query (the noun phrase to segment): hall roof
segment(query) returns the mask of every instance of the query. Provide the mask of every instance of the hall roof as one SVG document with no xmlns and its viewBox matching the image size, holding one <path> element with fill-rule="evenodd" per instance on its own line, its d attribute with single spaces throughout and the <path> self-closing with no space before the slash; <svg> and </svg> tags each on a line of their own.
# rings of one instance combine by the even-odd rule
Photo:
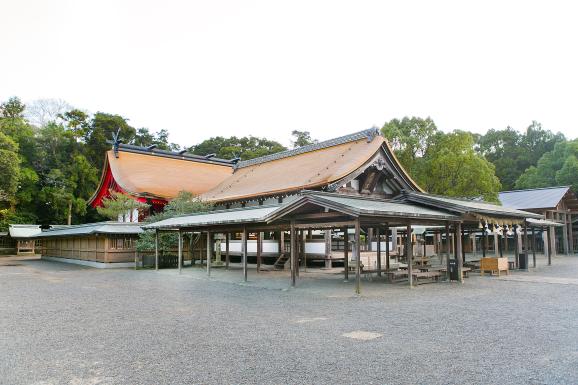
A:
<svg viewBox="0 0 578 385">
<path fill-rule="evenodd" d="M 9 233 L 12 238 L 30 238 L 35 236 L 41 232 L 41 229 L 39 225 L 21 224 L 10 224 L 9 227 Z"/>
<path fill-rule="evenodd" d="M 569 197 L 572 208 L 578 208 L 578 202 L 568 186 L 560 186 L 556 187 L 551 187 L 530 189 L 507 191 L 499 192 L 499 199 L 503 206 L 518 209 L 551 209 L 556 208 L 565 196 Z"/>
<path fill-rule="evenodd" d="M 209 191 L 202 194 L 201 199 L 214 202 L 219 202 L 249 200 L 269 196 L 281 195 L 306 189 L 319 189 L 327 186 L 342 179 L 372 160 L 373 156 L 381 150 L 385 151 L 392 166 L 405 187 L 420 190 L 398 162 L 386 141 L 379 133 L 379 129 L 370 129 L 341 137 L 291 150 L 241 162 L 237 166 L 234 173 Z"/>
<path fill-rule="evenodd" d="M 169 200 L 177 196 L 179 192 L 184 190 L 199 195 L 209 190 L 228 177 L 233 173 L 233 161 L 205 157 L 189 154 L 182 154 L 136 146 L 125 145 L 121 144 L 117 151 L 113 150 L 107 151 L 103 171 L 98 189 L 88 203 L 94 206 L 99 206 L 102 198 L 107 195 L 109 190 L 121 191 L 133 196 L 165 200 Z"/>
</svg>

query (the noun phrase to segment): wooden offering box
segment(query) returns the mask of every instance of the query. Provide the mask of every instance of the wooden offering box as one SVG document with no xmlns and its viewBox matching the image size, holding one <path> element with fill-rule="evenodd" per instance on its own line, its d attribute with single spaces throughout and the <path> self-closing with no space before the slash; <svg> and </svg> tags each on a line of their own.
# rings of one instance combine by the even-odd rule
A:
<svg viewBox="0 0 578 385">
<path fill-rule="evenodd" d="M 480 261 L 480 275 L 483 276 L 485 271 L 490 271 L 490 274 L 498 273 L 496 274 L 500 277 L 500 273 L 505 271 L 509 275 L 508 262 L 508 258 L 482 258 Z"/>
</svg>

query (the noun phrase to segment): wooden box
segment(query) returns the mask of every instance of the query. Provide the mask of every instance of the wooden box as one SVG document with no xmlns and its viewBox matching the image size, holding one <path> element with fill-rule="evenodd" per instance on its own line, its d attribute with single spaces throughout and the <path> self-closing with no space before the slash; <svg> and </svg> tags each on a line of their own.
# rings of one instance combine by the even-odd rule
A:
<svg viewBox="0 0 578 385">
<path fill-rule="evenodd" d="M 507 273 L 505 274 L 509 274 L 508 263 L 508 258 L 482 258 L 480 261 L 480 273 L 483 277 L 485 271 L 490 271 L 491 274 L 497 273 L 498 277 L 502 271 Z"/>
</svg>

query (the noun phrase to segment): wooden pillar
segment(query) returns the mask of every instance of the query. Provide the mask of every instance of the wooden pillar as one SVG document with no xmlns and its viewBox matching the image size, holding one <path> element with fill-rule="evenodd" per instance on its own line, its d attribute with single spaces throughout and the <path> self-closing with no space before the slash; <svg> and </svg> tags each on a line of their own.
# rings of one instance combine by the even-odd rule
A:
<svg viewBox="0 0 578 385">
<path fill-rule="evenodd" d="M 230 233 L 227 232 L 225 235 L 225 266 L 227 270 L 229 269 L 230 259 Z"/>
<path fill-rule="evenodd" d="M 157 229 L 155 229 L 155 270 L 158 270 L 159 266 L 159 230 Z"/>
<path fill-rule="evenodd" d="M 449 282 L 450 278 L 450 236 L 449 223 L 447 222 L 445 223 L 446 243 L 446 251 L 445 249 L 446 255 L 446 265 L 447 279 Z"/>
<path fill-rule="evenodd" d="M 497 258 L 500 256 L 499 237 L 494 227 L 493 235 L 494 241 L 494 249 L 495 257 Z"/>
<path fill-rule="evenodd" d="M 522 251 L 521 242 L 521 232 L 518 231 L 520 227 L 518 224 L 514 229 L 514 239 L 513 239 L 515 243 L 514 252 L 514 264 L 518 269 L 519 255 Z"/>
<path fill-rule="evenodd" d="M 548 251 L 547 256 L 548 262 L 548 266 L 552 265 L 551 264 L 552 252 L 553 254 L 552 245 L 553 241 L 552 243 L 551 235 L 552 231 L 551 232 L 552 227 L 553 226 L 551 226 L 548 231 L 544 231 L 545 236 L 546 234 L 546 239 L 545 244 L 548 245 L 547 249 Z"/>
<path fill-rule="evenodd" d="M 532 246 L 533 264 L 534 269 L 536 266 L 536 237 L 535 228 L 536 227 L 532 226 Z"/>
<path fill-rule="evenodd" d="M 369 227 L 367 232 L 366 243 L 366 250 L 369 251 L 373 251 L 372 246 L 372 241 L 374 238 L 374 232 L 373 228 Z M 369 263 L 368 264 L 369 266 Z"/>
<path fill-rule="evenodd" d="M 407 266 L 408 275 L 408 279 L 410 287 L 410 289 L 413 285 L 413 279 L 412 270 L 413 258 L 412 235 L 412 231 L 411 224 L 408 224 L 406 228 L 406 237 L 405 250 Z"/>
<path fill-rule="evenodd" d="M 394 226 L 391 230 L 391 236 L 392 242 L 391 247 L 391 251 L 394 251 L 396 256 L 396 262 L 399 262 L 399 257 L 397 241 L 397 228 L 395 227 Z"/>
<path fill-rule="evenodd" d="M 548 228 L 542 228 L 542 229 L 543 249 L 545 258 L 548 258 L 548 264 L 550 264 L 549 251 L 549 241 Z"/>
<path fill-rule="evenodd" d="M 569 229 L 568 233 L 569 241 L 569 252 L 570 254 L 574 254 L 574 244 L 573 227 L 572 214 L 570 213 L 568 213 Z"/>
<path fill-rule="evenodd" d="M 390 246 L 389 239 L 389 226 L 390 225 L 386 224 L 385 229 L 385 235 L 386 255 L 386 270 L 389 270 L 390 268 L 390 249 L 389 244 Z"/>
<path fill-rule="evenodd" d="M 556 236 L 555 227 L 550 225 L 548 237 L 549 241 L 549 258 L 554 257 L 557 255 L 556 244 Z"/>
<path fill-rule="evenodd" d="M 456 239 L 457 237 L 456 248 L 457 253 L 459 256 L 462 252 L 462 237 L 458 236 L 460 235 L 462 231 L 462 227 L 460 222 L 457 222 L 456 225 Z M 461 283 L 463 283 L 463 260 L 459 257 L 457 262 L 458 268 L 458 276 Z"/>
<path fill-rule="evenodd" d="M 360 235 L 361 231 L 360 222 L 359 218 L 357 218 L 355 224 L 354 246 L 354 250 L 351 250 L 355 253 L 356 267 L 356 280 L 355 291 L 357 295 L 361 293 L 360 285 L 361 261 L 361 252 Z"/>
<path fill-rule="evenodd" d="M 212 255 L 213 248 L 212 235 L 210 231 L 207 231 L 207 250 L 206 254 L 207 274 L 209 277 L 211 273 Z"/>
<path fill-rule="evenodd" d="M 247 242 L 248 234 L 247 229 L 245 226 L 243 229 L 242 235 L 241 246 L 242 256 L 243 274 L 243 278 L 244 282 L 247 282 L 248 273 L 247 268 Z"/>
<path fill-rule="evenodd" d="M 346 226 L 344 229 L 344 265 L 345 271 L 344 273 L 345 277 L 345 281 L 348 281 L 349 277 L 349 268 L 348 264 L 349 260 L 349 238 L 348 229 Z"/>
<path fill-rule="evenodd" d="M 376 254 L 377 268 L 377 275 L 381 277 L 381 242 L 380 229 L 378 226 L 375 230 L 376 239 L 377 239 L 376 250 L 377 256 Z"/>
<path fill-rule="evenodd" d="M 297 245 L 296 239 L 295 220 L 291 220 L 290 229 L 290 256 L 291 278 L 291 286 L 295 288 L 296 282 L 297 257 L 296 247 Z"/>
<path fill-rule="evenodd" d="M 285 254 L 285 231 L 281 230 L 279 233 L 279 243 L 278 247 L 279 255 L 280 256 L 283 254 Z"/>
<path fill-rule="evenodd" d="M 523 239 L 523 243 L 524 253 L 526 261 L 526 272 L 528 269 L 528 253 L 529 249 L 528 234 L 527 224 L 525 221 L 524 223 L 523 232 L 524 230 Z"/>
<path fill-rule="evenodd" d="M 332 253 L 332 230 L 330 229 L 324 231 L 325 245 L 325 268 L 332 268 L 332 262 L 331 260 L 332 256 L 331 251 Z"/>
<path fill-rule="evenodd" d="M 182 264 L 183 258 L 182 251 L 183 247 L 182 233 L 180 229 L 179 228 L 178 235 L 178 270 L 180 275 L 182 271 Z"/>
<path fill-rule="evenodd" d="M 306 250 L 306 234 L 305 230 L 302 230 L 301 233 L 301 240 L 300 238 L 301 244 L 302 264 L 306 273 L 306 265 L 307 261 Z"/>
<path fill-rule="evenodd" d="M 487 239 L 487 233 L 485 227 L 482 230 L 482 236 L 480 240 L 482 247 L 482 257 L 485 258 L 486 258 Z"/>
<path fill-rule="evenodd" d="M 262 247 L 263 233 L 261 232 L 257 232 L 257 238 L 256 243 L 257 241 L 256 247 L 257 245 L 256 257 L 257 267 L 257 271 L 259 274 L 261 269 L 262 255 Z"/>
<path fill-rule="evenodd" d="M 564 226 L 562 227 L 563 231 L 563 244 L 564 254 L 568 255 L 569 253 L 569 242 L 568 235 L 569 231 L 568 226 L 568 221 L 567 214 L 565 213 L 563 214 L 564 222 Z"/>
</svg>

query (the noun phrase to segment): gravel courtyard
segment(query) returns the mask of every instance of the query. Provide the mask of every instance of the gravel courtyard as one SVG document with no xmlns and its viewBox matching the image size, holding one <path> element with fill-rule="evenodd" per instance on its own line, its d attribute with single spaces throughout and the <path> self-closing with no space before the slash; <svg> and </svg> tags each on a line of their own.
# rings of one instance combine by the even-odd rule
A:
<svg viewBox="0 0 578 385">
<path fill-rule="evenodd" d="M 316 272 L 303 273 L 297 289 L 289 289 L 288 275 L 281 273 L 250 273 L 248 284 L 241 284 L 241 271 L 213 269 L 211 279 L 201 268 L 186 268 L 180 276 L 176 270 L 102 270 L 46 261 L 0 257 L 0 384 L 308 384 L 578 384 L 578 257 L 557 257 L 548 268 L 540 258 L 538 268 L 526 273 L 516 272 L 505 278 L 472 276 L 463 285 L 456 283 L 426 284 L 410 290 L 406 283 L 386 284 L 382 280 L 363 281 L 363 296 L 353 296 L 353 282 L 344 283 L 341 276 Z"/>
</svg>

